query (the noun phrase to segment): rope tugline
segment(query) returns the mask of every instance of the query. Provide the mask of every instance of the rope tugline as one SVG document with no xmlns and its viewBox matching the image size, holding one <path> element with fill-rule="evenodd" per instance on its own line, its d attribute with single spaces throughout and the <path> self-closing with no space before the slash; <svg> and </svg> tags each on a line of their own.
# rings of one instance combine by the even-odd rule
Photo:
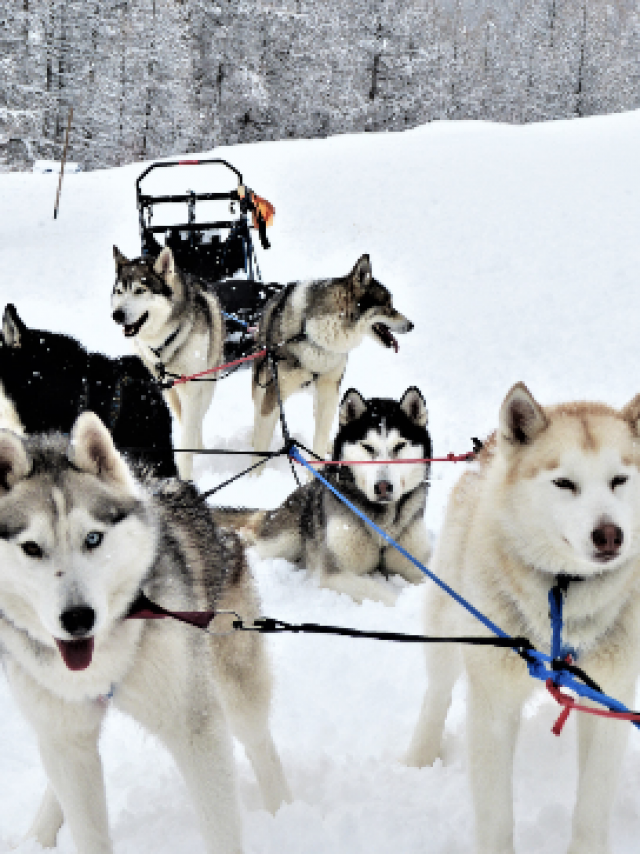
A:
<svg viewBox="0 0 640 854">
<path fill-rule="evenodd" d="M 251 625 L 245 625 L 240 615 L 233 611 L 218 612 L 234 615 L 233 631 L 251 631 L 271 634 L 284 632 L 329 635 L 407 643 L 460 643 L 511 649 L 525 661 L 531 677 L 544 682 L 549 693 L 563 708 L 551 731 L 556 735 L 560 734 L 572 710 L 594 715 L 628 721 L 640 729 L 640 713 L 632 711 L 614 698 L 610 697 L 580 668 L 575 665 L 576 651 L 562 642 L 563 600 L 571 580 L 570 576 L 559 575 L 548 594 L 551 635 L 551 655 L 546 654 L 536 649 L 528 638 L 512 637 L 432 572 L 357 508 L 313 467 L 319 465 L 365 464 L 379 461 L 344 461 L 322 460 L 290 436 L 286 421 L 278 382 L 277 357 L 272 351 L 263 350 L 236 362 L 262 357 L 270 360 L 279 408 L 284 444 L 280 451 L 258 453 L 262 458 L 243 471 L 201 495 L 204 500 L 227 485 L 262 465 L 272 458 L 287 455 L 296 481 L 300 485 L 293 462 L 303 466 L 353 512 L 489 630 L 494 637 L 438 637 L 387 632 L 362 631 L 347 627 L 321 625 L 312 623 L 292 624 L 274 618 L 264 617 L 256 619 Z M 152 603 L 141 590 L 125 618 L 152 619 L 173 618 L 213 634 L 208 628 L 216 612 L 174 612 Z M 474 451 L 460 455 L 448 454 L 444 457 L 415 460 L 392 460 L 384 462 L 472 462 L 484 445 L 474 437 Z M 561 688 L 570 690 L 577 695 L 606 708 L 596 708 L 578 704 L 572 696 L 562 693 Z M 226 454 L 255 454 L 251 451 L 214 450 L 200 452 Z M 182 377 L 177 381 L 184 382 L 199 378 L 201 373 L 189 377 Z M 316 459 L 308 461 L 300 453 L 301 448 Z M 227 365 L 203 373 L 220 370 Z"/>
</svg>

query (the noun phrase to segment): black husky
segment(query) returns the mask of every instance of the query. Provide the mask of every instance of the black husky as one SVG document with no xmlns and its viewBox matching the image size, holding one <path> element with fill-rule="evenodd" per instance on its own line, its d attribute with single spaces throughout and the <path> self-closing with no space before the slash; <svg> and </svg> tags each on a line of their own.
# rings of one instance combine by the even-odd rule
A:
<svg viewBox="0 0 640 854">
<path fill-rule="evenodd" d="M 43 330 L 29 329 L 20 318 L 13 304 L 8 304 L 4 312 L 0 337 L 0 417 L 0 426 L 21 427 L 27 434 L 54 431 L 69 433 L 79 413 L 85 410 L 94 411 L 109 429 L 118 448 L 125 452 L 138 471 L 161 477 L 177 476 L 171 438 L 171 417 L 161 392 L 138 357 L 130 356 L 113 359 L 99 353 L 90 353 L 80 343 L 70 336 Z"/>
</svg>

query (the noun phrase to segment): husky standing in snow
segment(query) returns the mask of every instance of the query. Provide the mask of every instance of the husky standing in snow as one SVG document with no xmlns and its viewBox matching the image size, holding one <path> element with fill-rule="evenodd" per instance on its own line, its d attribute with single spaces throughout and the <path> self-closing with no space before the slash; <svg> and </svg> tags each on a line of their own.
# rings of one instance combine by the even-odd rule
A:
<svg viewBox="0 0 640 854">
<path fill-rule="evenodd" d="M 164 248 L 156 260 L 141 258 L 130 261 L 114 247 L 116 279 L 111 298 L 112 316 L 116 323 L 122 325 L 125 336 L 134 339 L 136 350 L 148 368 L 156 377 L 160 377 L 162 367 L 173 375 L 186 376 L 205 371 L 222 364 L 225 329 L 219 301 L 194 278 L 178 271 L 170 248 Z M 203 420 L 212 400 L 215 383 L 210 381 L 181 383 L 167 390 L 165 396 L 180 425 L 181 431 L 181 448 L 199 449 L 203 447 L 202 428 Z M 181 453 L 177 457 L 181 478 L 190 479 L 193 471 L 193 454 Z"/>
<path fill-rule="evenodd" d="M 394 309 L 390 292 L 379 282 L 373 278 L 369 256 L 363 255 L 349 274 L 341 278 L 291 283 L 267 303 L 259 324 L 258 339 L 261 345 L 271 350 L 277 362 L 276 371 L 282 401 L 303 388 L 313 385 L 315 393 L 315 429 L 312 451 L 323 458 L 327 452 L 332 422 L 338 405 L 340 384 L 346 368 L 348 354 L 368 335 L 385 347 L 397 349 L 397 342 L 392 332 L 407 333 L 413 328 L 412 322 Z M 267 357 L 253 365 L 254 428 L 253 445 L 256 452 L 268 451 L 279 414 L 278 399 L 273 368 Z"/>
<path fill-rule="evenodd" d="M 427 427 L 427 412 L 425 402 L 418 389 L 412 387 L 406 391 L 399 403 L 389 399 L 365 399 L 353 388 L 345 394 L 339 410 L 339 430 L 333 447 L 333 459 L 344 461 L 366 460 L 373 464 L 320 467 L 320 473 L 360 510 L 415 557 L 426 564 L 431 553 L 424 520 L 429 463 L 385 464 L 387 460 L 415 460 L 431 458 L 431 442 Z M 412 583 L 421 583 L 424 574 L 363 521 L 316 478 L 294 491 L 279 509 L 271 511 L 239 511 L 216 509 L 214 515 L 220 524 L 242 527 L 245 539 L 256 546 L 261 559 L 283 558 L 307 568 L 316 576 L 321 586 L 347 594 L 360 603 L 366 598 L 392 605 L 396 597 L 387 585 L 372 577 L 372 573 L 397 574 Z"/>
<path fill-rule="evenodd" d="M 500 410 L 499 428 L 480 454 L 478 469 L 465 474 L 451 495 L 432 570 L 511 636 L 527 636 L 540 651 L 550 652 L 549 590 L 562 580 L 567 589 L 564 607 L 564 638 L 578 664 L 609 695 L 632 706 L 640 664 L 640 394 L 619 412 L 597 403 L 569 403 L 546 408 L 539 405 L 521 382 L 510 390 Z M 480 854 L 514 854 L 512 765 L 523 703 L 537 685 L 514 652 L 445 645 L 427 648 L 428 690 L 406 761 L 415 767 L 430 764 L 438 757 L 453 686 L 464 664 L 468 681 L 468 761 L 476 820 L 476 851 Z M 579 774 L 569 854 L 610 854 L 609 821 L 629 724 L 577 713 Z M 480 624 L 435 585 L 428 585 L 427 632 L 438 635 L 487 633 Z"/>
<path fill-rule="evenodd" d="M 22 712 L 35 730 L 49 787 L 28 835 L 45 847 L 53 847 L 63 819 L 68 823 L 78 854 L 108 854 L 112 852 L 98 742 L 108 696 L 121 711 L 130 714 L 169 748 L 183 776 L 197 811 L 208 854 L 241 854 L 242 844 L 229 727 L 243 744 L 256 773 L 266 807 L 272 811 L 291 798 L 269 730 L 270 676 L 263 640 L 251 632 L 215 637 L 173 620 L 126 619 L 141 593 L 166 609 L 189 611 L 233 610 L 252 621 L 260 609 L 240 540 L 231 532 L 219 532 L 194 486 L 174 479 L 144 486 L 134 480 L 104 426 L 93 413 L 83 413 L 76 422 L 70 439 L 54 434 L 23 439 L 8 430 L 0 431 L 0 648 L 8 680 Z"/>
</svg>

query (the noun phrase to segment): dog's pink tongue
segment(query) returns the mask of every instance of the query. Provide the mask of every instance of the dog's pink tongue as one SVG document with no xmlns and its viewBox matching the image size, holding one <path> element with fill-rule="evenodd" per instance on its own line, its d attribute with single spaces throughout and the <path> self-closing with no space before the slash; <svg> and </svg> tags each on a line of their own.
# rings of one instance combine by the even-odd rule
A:
<svg viewBox="0 0 640 854">
<path fill-rule="evenodd" d="M 85 669 L 91 664 L 94 646 L 94 637 L 84 639 L 71 641 L 55 639 L 57 645 L 64 661 L 69 670 L 78 671 Z"/>
</svg>

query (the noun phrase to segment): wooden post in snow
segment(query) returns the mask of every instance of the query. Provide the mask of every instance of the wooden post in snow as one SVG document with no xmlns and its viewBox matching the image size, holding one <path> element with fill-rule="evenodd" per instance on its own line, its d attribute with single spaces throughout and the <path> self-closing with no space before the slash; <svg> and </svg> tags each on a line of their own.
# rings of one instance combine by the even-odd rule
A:
<svg viewBox="0 0 640 854">
<path fill-rule="evenodd" d="M 73 108 L 72 105 L 69 109 L 68 121 L 66 130 L 65 141 L 61 165 L 59 181 L 57 191 L 54 210 L 54 219 L 56 219 L 58 214 L 62 183 L 67 155 L 70 131 L 73 113 Z"/>
</svg>

